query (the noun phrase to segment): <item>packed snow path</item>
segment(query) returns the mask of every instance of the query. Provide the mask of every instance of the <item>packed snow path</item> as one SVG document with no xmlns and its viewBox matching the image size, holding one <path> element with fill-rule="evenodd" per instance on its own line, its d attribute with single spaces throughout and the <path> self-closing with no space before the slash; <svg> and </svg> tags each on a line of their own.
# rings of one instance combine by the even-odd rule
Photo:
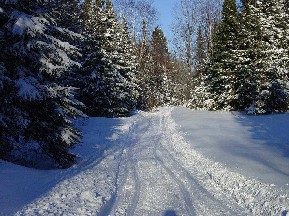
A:
<svg viewBox="0 0 289 216">
<path fill-rule="evenodd" d="M 172 108 L 164 108 L 155 113 L 140 113 L 121 122 L 107 140 L 109 148 L 104 149 L 102 156 L 94 155 L 91 149 L 87 147 L 87 152 L 90 152 L 90 157 L 80 163 L 78 168 L 74 168 L 66 178 L 45 194 L 19 211 L 16 215 L 142 215 L 167 215 L 276 215 L 284 216 L 289 215 L 289 188 L 283 189 L 267 184 L 228 169 L 219 163 L 205 157 L 199 152 L 194 149 L 178 130 L 175 122 L 172 117 Z M 97 122 L 89 121 L 84 138 L 86 144 L 93 144 L 93 136 L 102 136 L 98 127 Z M 71 174 L 74 170 L 75 174 Z"/>
</svg>

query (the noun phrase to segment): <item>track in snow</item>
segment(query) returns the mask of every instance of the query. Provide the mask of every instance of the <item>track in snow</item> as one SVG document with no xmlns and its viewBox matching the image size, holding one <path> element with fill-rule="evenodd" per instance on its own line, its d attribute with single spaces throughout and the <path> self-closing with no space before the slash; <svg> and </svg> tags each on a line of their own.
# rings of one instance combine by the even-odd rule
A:
<svg viewBox="0 0 289 216">
<path fill-rule="evenodd" d="M 116 147 L 106 153 L 100 161 L 94 162 L 84 171 L 62 182 L 42 197 L 22 209 L 17 215 L 56 215 L 60 214 L 69 215 L 169 215 L 277 215 L 286 216 L 289 205 L 289 192 L 277 189 L 253 179 L 249 179 L 237 173 L 231 172 L 221 165 L 204 157 L 185 141 L 181 134 L 177 131 L 175 123 L 171 116 L 172 108 L 164 108 L 157 113 L 141 113 L 126 120 L 123 126 L 119 128 L 118 138 L 116 142 Z"/>
</svg>

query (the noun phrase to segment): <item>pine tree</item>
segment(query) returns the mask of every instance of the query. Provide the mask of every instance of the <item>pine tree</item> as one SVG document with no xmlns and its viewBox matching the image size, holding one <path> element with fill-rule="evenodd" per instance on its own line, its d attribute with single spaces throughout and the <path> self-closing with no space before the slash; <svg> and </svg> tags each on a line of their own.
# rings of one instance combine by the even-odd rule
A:
<svg viewBox="0 0 289 216">
<path fill-rule="evenodd" d="M 196 73 L 193 75 L 197 76 L 203 71 L 206 63 L 206 52 L 205 41 L 203 35 L 203 30 L 201 26 L 199 24 L 198 29 L 196 43 L 197 43 L 196 48 L 194 60 L 195 60 L 195 69 Z"/>
<path fill-rule="evenodd" d="M 259 20 L 258 11 L 255 0 L 243 0 L 242 3 L 242 10 L 239 16 L 240 23 L 238 30 L 238 37 L 236 43 L 236 48 L 234 51 L 236 58 L 236 65 L 234 73 L 235 75 L 235 93 L 233 103 L 233 107 L 237 110 L 245 110 L 251 107 L 255 102 L 258 94 L 257 89 L 259 85 L 259 77 L 258 77 L 261 73 L 260 69 L 261 65 L 262 53 L 261 51 L 263 48 L 261 41 L 262 33 L 261 25 Z"/>
<path fill-rule="evenodd" d="M 154 106 L 160 106 L 169 103 L 171 95 L 170 90 L 169 69 L 168 71 L 170 62 L 169 58 L 169 54 L 166 37 L 161 29 L 157 27 L 158 28 L 155 28 L 152 34 L 152 43 L 151 43 L 153 66 L 151 73 L 151 86 L 152 96 L 155 97 L 156 105 Z"/>
<path fill-rule="evenodd" d="M 120 59 L 118 61 L 121 67 L 120 70 L 121 75 L 125 78 L 126 82 L 124 91 L 126 95 L 122 100 L 124 102 L 123 106 L 127 108 L 127 112 L 136 108 L 138 103 L 140 90 L 139 82 L 137 78 L 139 75 L 136 52 L 136 47 L 133 43 L 129 33 L 128 24 L 124 18 L 120 26 L 120 34 L 118 38 L 118 43 L 117 45 Z"/>
<path fill-rule="evenodd" d="M 2 38 L 6 43 L 5 48 L 2 50 L 1 61 L 5 68 L 1 70 L 8 78 L 4 87 L 4 96 L 6 91 L 11 91 L 14 97 L 8 98 L 9 94 L 4 98 L 5 103 L 2 110 L 4 122 L 4 136 L 6 141 L 3 146 L 8 145 L 13 147 L 9 153 L 5 148 L 6 153 L 3 159 L 11 160 L 28 165 L 32 151 L 37 150 L 36 156 L 43 154 L 51 158 L 56 161 L 59 167 L 68 167 L 74 160 L 75 156 L 68 151 L 79 139 L 79 133 L 71 125 L 71 119 L 82 113 L 75 107 L 81 104 L 73 98 L 74 87 L 68 86 L 62 86 L 61 83 L 62 78 L 68 70 L 78 64 L 68 57 L 74 53 L 75 49 L 67 43 L 61 40 L 61 36 L 64 29 L 54 26 L 45 12 L 44 8 L 43 1 L 1 1 L 1 7 L 5 14 L 2 31 Z M 26 159 L 22 152 L 24 148 L 29 153 Z"/>
<path fill-rule="evenodd" d="M 81 30 L 84 37 L 84 41 L 82 49 L 83 57 L 83 62 L 81 75 L 77 86 L 81 89 L 78 97 L 86 106 L 86 113 L 90 115 L 97 115 L 97 111 L 99 105 L 96 98 L 98 97 L 97 86 L 99 81 L 98 72 L 98 68 L 101 63 L 100 47 L 101 39 L 100 34 L 102 23 L 103 11 L 102 6 L 97 7 L 95 3 L 91 0 L 85 0 L 82 5 L 81 18 Z"/>
<path fill-rule="evenodd" d="M 108 94 L 108 99 L 110 102 L 110 107 L 105 111 L 112 114 L 108 115 L 115 116 L 123 116 L 127 115 L 130 110 L 135 106 L 136 100 L 138 96 L 136 85 L 134 78 L 136 75 L 136 69 L 133 61 L 127 62 L 128 58 L 133 58 L 132 47 L 127 47 L 130 45 L 132 46 L 131 42 L 127 36 L 128 32 L 125 32 L 121 30 L 117 20 L 111 0 L 106 0 L 106 11 L 107 21 L 108 27 L 105 35 L 109 37 L 108 38 L 107 42 L 112 41 L 106 44 L 106 49 L 110 51 L 110 54 L 106 56 L 111 59 L 111 65 L 107 64 L 107 65 L 112 67 L 108 70 L 107 70 L 104 76 L 106 80 L 106 87 Z"/>
<path fill-rule="evenodd" d="M 14 108 L 12 108 L 11 104 L 15 95 L 17 91 L 16 87 L 13 85 L 13 81 L 8 77 L 8 73 L 6 64 L 5 64 L 7 56 L 7 47 L 9 39 L 5 34 L 6 30 L 5 25 L 9 20 L 9 16 L 6 10 L 0 6 L 0 51 L 1 49 L 0 56 L 0 102 L 1 100 L 0 107 L 0 138 L 1 142 L 0 147 L 0 158 L 4 159 L 9 157 L 9 153 L 13 150 L 13 144 L 15 141 L 15 134 L 16 128 L 12 128 L 11 126 L 16 125 L 16 120 L 14 117 L 18 114 Z"/>
<path fill-rule="evenodd" d="M 88 108 L 88 114 L 95 116 L 108 116 L 110 117 L 127 115 L 129 111 L 135 107 L 138 95 L 137 88 L 134 78 L 136 71 L 136 67 L 133 62 L 133 51 L 128 36 L 120 28 L 115 15 L 112 3 L 108 0 L 104 1 L 98 1 L 94 4 L 90 0 L 84 2 L 83 17 L 83 26 L 87 40 L 87 44 L 85 52 L 86 58 L 84 64 L 84 80 L 82 86 L 82 92 L 80 97 Z"/>
<path fill-rule="evenodd" d="M 78 80 L 79 80 L 81 63 L 83 61 L 81 52 L 83 43 L 83 37 L 81 34 L 80 4 L 80 0 L 48 0 L 43 2 L 45 12 L 44 16 L 51 20 L 53 24 L 61 29 L 61 34 L 59 36 L 63 42 L 70 45 L 69 49 L 73 49 L 74 51 L 70 53 L 69 58 L 73 61 L 79 63 L 73 67 L 71 67 L 63 77 L 62 82 L 63 85 L 72 85 L 77 86 Z M 60 33 L 54 32 L 58 35 Z"/>
<path fill-rule="evenodd" d="M 143 22 L 142 33 L 142 38 L 140 42 L 137 46 L 137 51 L 138 69 L 139 73 L 137 79 L 139 80 L 141 92 L 138 104 L 138 107 L 143 110 L 150 110 L 154 108 L 156 103 L 152 92 L 150 82 L 151 84 L 151 71 L 153 67 L 153 63 L 152 56 L 147 36 L 146 24 L 147 23 Z"/>
<path fill-rule="evenodd" d="M 283 1 L 277 1 L 273 2 L 250 0 L 243 0 L 242 27 L 240 30 L 239 44 L 239 51 L 240 61 L 236 69 L 243 74 L 243 79 L 239 79 L 238 99 L 239 109 L 245 109 L 249 107 L 248 112 L 254 114 L 260 114 L 283 111 L 287 111 L 287 95 L 285 87 L 288 61 L 288 53 L 286 45 L 286 31 L 288 32 L 286 13 Z"/>
<path fill-rule="evenodd" d="M 80 6 L 80 0 L 47 0 L 44 5 L 49 11 L 49 16 L 53 18 L 53 19 L 57 24 L 59 26 L 67 29 L 74 32 L 78 32 L 79 34 L 80 26 L 80 9 L 79 4 Z"/>
<path fill-rule="evenodd" d="M 197 37 L 196 43 L 197 42 L 195 54 L 195 73 L 192 80 L 191 79 L 192 87 L 190 93 L 190 98 L 188 106 L 193 109 L 199 109 L 201 110 L 206 109 L 210 110 L 213 109 L 213 104 L 211 99 L 212 95 L 210 91 L 209 86 L 213 83 L 209 83 L 213 80 L 210 80 L 211 76 L 208 72 L 208 61 L 207 63 L 208 59 L 209 50 L 206 50 L 206 45 L 203 36 L 203 30 L 201 26 L 199 24 L 198 28 Z"/>
<path fill-rule="evenodd" d="M 209 80 L 208 80 L 210 87 L 209 87 L 215 102 L 215 105 L 213 109 L 221 109 L 228 110 L 232 109 L 232 105 L 233 97 L 235 89 L 235 78 L 233 73 L 235 66 L 236 62 L 233 51 L 236 49 L 235 43 L 237 39 L 237 29 L 238 23 L 237 16 L 237 12 L 235 0 L 225 0 L 223 5 L 222 18 L 221 23 L 218 28 L 213 37 L 213 50 L 211 62 L 209 68 L 208 68 L 210 76 Z"/>
<path fill-rule="evenodd" d="M 286 111 L 288 106 L 287 101 L 288 96 L 286 86 L 288 82 L 288 65 L 289 61 L 288 54 L 288 33 L 289 28 L 288 21 L 288 15 L 286 12 L 286 7 L 283 0 L 273 1 L 275 2 L 263 1 L 259 2 L 260 20 L 264 34 L 262 38 L 264 49 L 262 53 L 264 57 L 263 62 L 262 80 L 260 82 L 259 98 L 256 102 L 257 112 L 261 113 L 282 112 Z"/>
</svg>

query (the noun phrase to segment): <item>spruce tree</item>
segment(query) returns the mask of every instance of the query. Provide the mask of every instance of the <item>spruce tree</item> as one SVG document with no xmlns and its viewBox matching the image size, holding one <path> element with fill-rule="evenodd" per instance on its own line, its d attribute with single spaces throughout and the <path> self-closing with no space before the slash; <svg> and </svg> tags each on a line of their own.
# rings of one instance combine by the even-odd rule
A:
<svg viewBox="0 0 289 216">
<path fill-rule="evenodd" d="M 154 97 L 153 92 L 151 89 L 152 82 L 151 77 L 151 73 L 153 66 L 152 54 L 148 40 L 146 27 L 146 23 L 144 22 L 143 21 L 142 33 L 142 37 L 140 43 L 137 44 L 137 53 L 138 67 L 139 75 L 138 73 L 138 78 L 140 85 L 141 92 L 139 100 L 138 107 L 143 110 L 149 110 L 153 109 L 156 105 L 157 103 L 155 100 L 155 95 Z"/>
<path fill-rule="evenodd" d="M 133 109 L 137 108 L 139 97 L 140 90 L 139 81 L 137 78 L 139 75 L 136 52 L 136 45 L 132 41 L 129 31 L 127 22 L 124 18 L 120 25 L 120 30 L 118 40 L 116 45 L 117 45 L 119 51 L 119 55 L 120 59 L 118 61 L 120 65 L 120 73 L 125 79 L 124 90 L 124 94 L 126 94 L 126 97 L 123 97 L 122 101 L 124 102 L 123 107 L 127 107 L 127 111 L 133 110 Z"/>
<path fill-rule="evenodd" d="M 222 18 L 221 22 L 218 28 L 213 37 L 213 47 L 214 47 L 208 73 L 210 74 L 208 82 L 211 93 L 213 98 L 215 102 L 214 109 L 220 109 L 229 110 L 233 108 L 232 105 L 233 97 L 235 89 L 235 77 L 233 72 L 236 64 L 236 60 L 233 52 L 236 48 L 235 44 L 237 39 L 238 25 L 236 4 L 235 0 L 225 0 L 223 5 Z"/>
<path fill-rule="evenodd" d="M 101 39 L 100 34 L 101 28 L 101 20 L 103 15 L 103 11 L 102 6 L 97 7 L 95 3 L 91 0 L 85 0 L 82 5 L 81 18 L 81 30 L 84 37 L 84 42 L 82 47 L 83 59 L 83 63 L 81 72 L 81 76 L 79 78 L 78 87 L 80 88 L 80 92 L 78 97 L 86 106 L 86 113 L 93 116 L 98 114 L 97 112 L 99 104 L 97 102 L 98 93 L 97 88 L 98 83 L 100 78 L 98 76 L 98 68 L 101 63 L 100 47 Z"/>
<path fill-rule="evenodd" d="M 198 27 L 198 29 L 196 43 L 197 43 L 196 48 L 194 60 L 195 60 L 195 71 L 196 71 L 194 75 L 197 76 L 203 71 L 205 66 L 206 60 L 206 52 L 205 41 L 203 35 L 203 30 L 200 24 Z"/>
<path fill-rule="evenodd" d="M 107 31 L 105 35 L 109 39 L 105 41 L 110 43 L 105 44 L 105 46 L 110 53 L 107 52 L 107 59 L 111 58 L 111 62 L 107 62 L 107 66 L 111 67 L 105 73 L 104 77 L 106 80 L 106 87 L 108 94 L 108 99 L 110 103 L 109 107 L 106 112 L 112 113 L 108 115 L 117 116 L 126 116 L 131 109 L 135 107 L 136 101 L 138 96 L 137 89 L 134 77 L 135 77 L 137 72 L 136 69 L 135 64 L 133 61 L 133 53 L 131 41 L 128 37 L 128 33 L 124 28 L 124 31 L 120 29 L 120 26 L 117 20 L 111 0 L 106 0 L 106 10 L 105 10 L 107 18 Z"/>
<path fill-rule="evenodd" d="M 98 116 L 107 116 L 111 117 L 127 115 L 131 109 L 135 108 L 138 95 L 137 88 L 134 77 L 136 73 L 136 65 L 134 65 L 133 52 L 132 45 L 127 36 L 121 29 L 115 15 L 112 2 L 108 0 L 104 1 L 98 1 L 95 3 L 89 0 L 84 2 L 83 9 L 83 26 L 86 38 L 85 59 L 83 70 L 84 78 L 81 87 L 82 91 L 80 97 L 87 106 L 89 115 Z"/>
<path fill-rule="evenodd" d="M 285 112 L 288 106 L 287 101 L 288 96 L 287 92 L 288 74 L 288 37 L 288 15 L 286 12 L 286 7 L 283 0 L 279 0 L 277 1 L 261 1 L 259 4 L 260 16 L 260 20 L 264 34 L 262 38 L 262 42 L 264 46 L 263 55 L 263 61 L 264 61 L 262 74 L 263 76 L 261 81 L 260 79 L 260 87 L 258 100 L 256 101 L 257 111 L 258 113 Z"/>
<path fill-rule="evenodd" d="M 49 0 L 45 1 L 45 6 L 49 12 L 49 16 L 53 18 L 54 22 L 59 26 L 67 29 L 74 32 L 78 32 L 79 34 L 80 26 L 80 0 Z"/>
<path fill-rule="evenodd" d="M 260 77 L 259 77 L 261 73 L 260 68 L 262 64 L 262 54 L 263 46 L 261 40 L 263 32 L 262 34 L 261 24 L 259 20 L 258 11 L 255 0 L 243 0 L 242 3 L 242 9 L 239 15 L 240 24 L 238 30 L 238 37 L 236 43 L 236 48 L 234 52 L 236 59 L 236 65 L 234 73 L 235 75 L 235 92 L 234 96 L 233 105 L 236 110 L 245 110 L 250 108 L 252 109 L 256 100 L 258 93 L 258 89 Z"/>
<path fill-rule="evenodd" d="M 6 64 L 6 60 L 8 56 L 7 47 L 9 39 L 6 35 L 6 29 L 5 25 L 9 20 L 9 15 L 7 10 L 2 6 L 0 6 L 0 51 L 1 49 L 0 56 L 0 102 L 1 100 L 0 107 L 0 141 L 1 139 L 0 148 L 0 158 L 4 159 L 9 157 L 10 150 L 13 150 L 13 145 L 16 141 L 17 137 L 17 128 L 15 128 L 17 119 L 14 117 L 18 115 L 17 110 L 12 107 L 13 98 L 17 91 L 16 87 L 13 85 L 13 81 L 9 78 Z"/>
<path fill-rule="evenodd" d="M 153 67 L 151 73 L 151 86 L 152 96 L 155 97 L 156 105 L 156 106 L 160 106 L 169 103 L 171 95 L 170 91 L 169 70 L 168 70 L 170 62 L 168 49 L 166 37 L 161 29 L 157 27 L 158 28 L 155 28 L 152 34 L 152 41 L 151 45 L 152 53 Z"/>
<path fill-rule="evenodd" d="M 13 147 L 5 149 L 3 159 L 10 160 L 32 166 L 35 161 L 30 161 L 32 152 L 37 151 L 33 156 L 45 155 L 50 158 L 56 161 L 59 167 L 68 167 L 74 160 L 75 156 L 68 151 L 79 139 L 79 134 L 76 129 L 71 126 L 71 118 L 75 117 L 81 113 L 76 108 L 80 103 L 74 99 L 74 88 L 70 86 L 65 86 L 61 85 L 61 81 L 66 72 L 72 67 L 79 65 L 68 57 L 75 52 L 72 46 L 62 40 L 61 35 L 64 30 L 54 25 L 44 9 L 44 1 L 24 1 L 1 1 L 2 10 L 5 13 L 4 20 L 1 12 L 1 24 L 2 38 L 6 43 L 0 56 L 2 64 L 1 71 L 9 79 L 5 79 L 4 89 L 1 94 L 4 98 L 4 105 L 1 109 L 4 121 L 3 127 L 5 142 L 0 144 Z M 7 98 L 10 94 L 14 97 Z M 34 164 L 36 166 L 41 166 L 41 164 Z M 5 96 L 6 92 L 10 93 Z"/>
</svg>

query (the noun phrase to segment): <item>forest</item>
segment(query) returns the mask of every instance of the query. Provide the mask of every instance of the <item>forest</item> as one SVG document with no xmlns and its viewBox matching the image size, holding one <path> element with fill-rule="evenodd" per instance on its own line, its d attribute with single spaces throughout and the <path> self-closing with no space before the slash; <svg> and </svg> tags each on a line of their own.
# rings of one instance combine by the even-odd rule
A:
<svg viewBox="0 0 289 216">
<path fill-rule="evenodd" d="M 240 111 L 252 115 L 283 113 L 288 111 L 289 22 L 289 1 L 285 0 L 268 1 L 264 0 L 223 0 L 182 0 L 176 5 L 172 29 L 174 37 L 171 49 L 163 30 L 156 25 L 157 11 L 149 0 L 13 0 L 0 0 L 0 159 L 31 167 L 43 168 L 43 160 L 50 167 L 67 168 L 74 164 L 76 156 L 69 150 L 81 141 L 81 135 L 74 124 L 74 119 L 90 117 L 107 117 L 112 118 L 129 116 L 135 110 L 151 111 L 163 106 L 179 105 L 199 110 L 220 111 Z"/>
</svg>

